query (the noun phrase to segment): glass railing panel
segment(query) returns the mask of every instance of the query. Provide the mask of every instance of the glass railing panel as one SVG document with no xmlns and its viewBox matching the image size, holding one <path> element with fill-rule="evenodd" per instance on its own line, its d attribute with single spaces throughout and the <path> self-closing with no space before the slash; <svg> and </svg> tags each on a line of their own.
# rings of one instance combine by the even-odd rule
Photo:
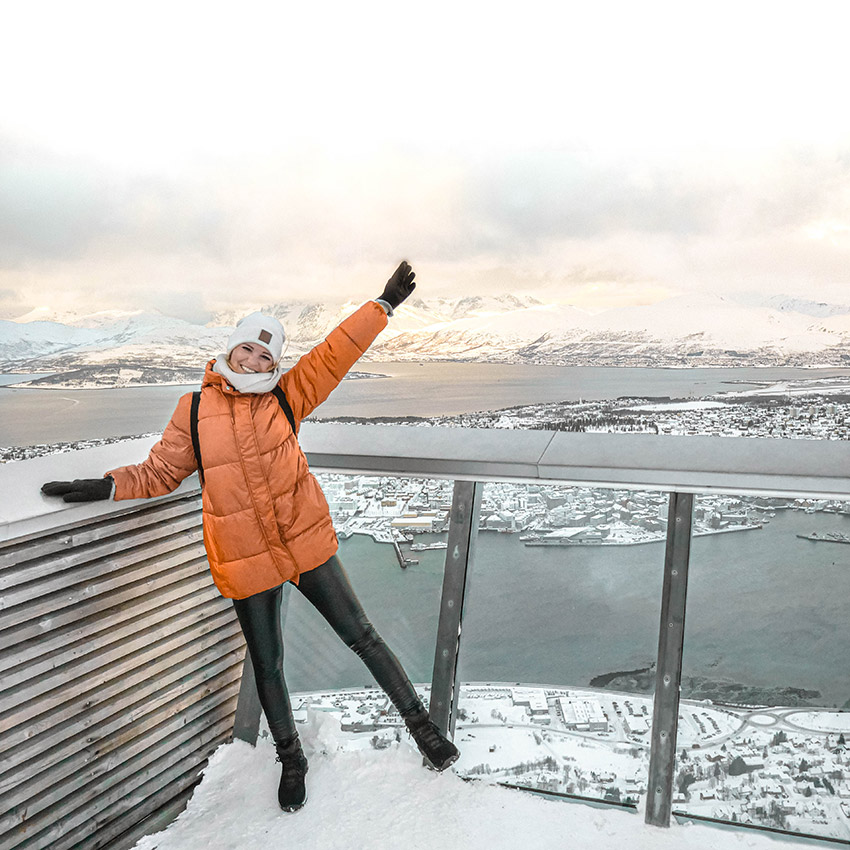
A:
<svg viewBox="0 0 850 850">
<path fill-rule="evenodd" d="M 468 581 L 459 665 L 462 683 L 455 739 L 463 754 L 455 769 L 461 774 L 552 793 L 634 804 L 646 789 L 668 502 L 667 494 L 526 484 L 487 484 L 484 491 L 475 559 Z"/>
<path fill-rule="evenodd" d="M 689 815 L 850 841 L 850 769 L 846 738 L 850 736 L 850 631 L 847 627 L 846 604 L 850 589 L 850 504 L 845 502 L 704 496 L 695 499 L 684 650 L 682 692 L 673 811 Z"/>
<path fill-rule="evenodd" d="M 433 667 L 445 557 L 444 548 L 428 548 L 431 542 L 445 540 L 453 486 L 451 481 L 327 473 L 317 475 L 326 495 L 340 542 L 338 555 L 370 621 L 396 656 L 427 703 Z M 285 673 L 297 720 L 304 721 L 310 710 L 328 713 L 340 725 L 342 741 L 358 747 L 364 734 L 378 746 L 395 738 L 401 720 L 358 656 L 341 641 L 326 622 L 295 587 L 288 585 L 285 591 L 284 618 Z"/>
</svg>

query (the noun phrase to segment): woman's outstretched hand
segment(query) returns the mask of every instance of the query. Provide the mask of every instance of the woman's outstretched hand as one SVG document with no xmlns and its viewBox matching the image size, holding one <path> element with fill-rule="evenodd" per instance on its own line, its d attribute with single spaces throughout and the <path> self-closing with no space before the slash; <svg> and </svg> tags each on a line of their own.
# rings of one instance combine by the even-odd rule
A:
<svg viewBox="0 0 850 850">
<path fill-rule="evenodd" d="M 40 490 L 47 496 L 61 496 L 65 502 L 86 502 L 110 499 L 114 480 L 109 476 L 98 479 L 79 479 L 72 481 L 62 481 L 45 483 Z"/>
<path fill-rule="evenodd" d="M 407 261 L 402 261 L 387 283 L 380 299 L 386 301 L 394 309 L 408 297 L 415 288 L 414 278 L 415 274 Z"/>
</svg>

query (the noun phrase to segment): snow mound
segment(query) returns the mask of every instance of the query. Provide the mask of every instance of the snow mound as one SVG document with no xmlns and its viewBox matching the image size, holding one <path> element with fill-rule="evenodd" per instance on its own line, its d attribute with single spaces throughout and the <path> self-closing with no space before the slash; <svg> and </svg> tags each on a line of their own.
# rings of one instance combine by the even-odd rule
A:
<svg viewBox="0 0 850 850">
<path fill-rule="evenodd" d="M 562 850 L 566 847 L 600 850 L 680 850 L 740 847 L 775 850 L 775 840 L 766 835 L 741 831 L 720 831 L 708 826 L 673 826 L 668 830 L 645 825 L 641 814 L 545 799 L 526 793 L 463 780 L 451 772 L 440 774 L 422 768 L 421 759 L 407 740 L 383 750 L 365 749 L 354 752 L 329 752 L 327 731 L 320 728 L 305 730 L 305 750 L 311 763 L 307 777 L 308 801 L 304 808 L 290 815 L 279 811 L 276 798 L 279 770 L 270 741 L 261 739 L 256 748 L 238 740 L 220 747 L 211 758 L 204 777 L 184 813 L 164 831 L 141 839 L 134 850 L 271 850 L 296 847 L 302 850 L 429 850 L 510 850 L 529 845 L 537 850 Z M 787 841 L 785 847 L 803 846 Z"/>
</svg>

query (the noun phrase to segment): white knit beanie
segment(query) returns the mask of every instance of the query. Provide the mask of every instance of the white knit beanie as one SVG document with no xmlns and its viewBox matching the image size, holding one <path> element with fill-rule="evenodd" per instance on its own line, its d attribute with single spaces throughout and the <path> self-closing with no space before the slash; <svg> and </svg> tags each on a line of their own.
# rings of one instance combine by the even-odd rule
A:
<svg viewBox="0 0 850 850">
<path fill-rule="evenodd" d="M 285 334 L 282 324 L 275 318 L 256 311 L 239 320 L 227 343 L 226 353 L 228 357 L 234 348 L 243 343 L 249 342 L 262 345 L 270 352 L 276 365 L 281 356 L 285 339 Z"/>
</svg>

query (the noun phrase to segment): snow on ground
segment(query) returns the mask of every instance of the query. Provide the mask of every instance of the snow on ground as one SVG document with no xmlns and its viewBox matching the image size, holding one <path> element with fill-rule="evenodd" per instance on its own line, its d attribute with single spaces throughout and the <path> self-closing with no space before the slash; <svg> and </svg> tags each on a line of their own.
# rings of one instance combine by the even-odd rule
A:
<svg viewBox="0 0 850 850">
<path fill-rule="evenodd" d="M 457 732 L 455 739 L 462 753 L 458 766 L 463 773 L 472 772 L 477 765 L 486 765 L 490 769 L 487 775 L 488 781 L 518 782 L 510 775 L 514 766 L 552 756 L 561 768 L 566 764 L 579 768 L 583 774 L 598 774 L 632 778 L 639 774 L 646 781 L 648 758 L 635 757 L 642 755 L 633 745 L 625 744 L 615 747 L 607 743 L 566 733 L 553 732 L 544 728 L 539 730 L 496 727 L 465 726 Z"/>
<path fill-rule="evenodd" d="M 831 713 L 827 712 L 801 712 L 789 713 L 785 719 L 797 726 L 803 727 L 808 730 L 830 733 L 850 733 L 850 712 Z"/>
<path fill-rule="evenodd" d="M 134 850 L 271 850 L 296 847 L 305 850 L 434 850 L 513 850 L 526 844 L 540 850 L 591 848 L 596 850 L 690 850 L 746 848 L 777 850 L 777 839 L 759 832 L 722 830 L 706 825 L 672 825 L 668 830 L 645 825 L 642 814 L 544 798 L 478 782 L 465 782 L 450 771 L 440 775 L 421 767 L 421 759 L 407 739 L 384 750 L 336 751 L 332 719 L 314 716 L 302 735 L 311 767 L 307 775 L 308 801 L 304 808 L 294 814 L 281 813 L 275 797 L 279 773 L 270 741 L 261 739 L 255 748 L 239 740 L 221 747 L 213 754 L 203 780 L 184 812 L 167 830 L 141 839 Z M 810 846 L 783 839 L 782 847 Z"/>
<path fill-rule="evenodd" d="M 730 391 L 717 394 L 723 398 L 742 398 L 760 396 L 806 396 L 816 394 L 822 395 L 850 393 L 850 384 L 846 377 L 838 376 L 833 378 L 815 378 L 797 381 L 782 381 L 764 384 L 758 387 L 751 387 L 738 391 Z"/>
<path fill-rule="evenodd" d="M 718 408 L 728 408 L 728 405 L 722 402 L 703 400 L 698 401 L 667 403 L 659 403 L 629 406 L 628 410 L 645 411 L 675 411 L 704 410 Z"/>
</svg>

